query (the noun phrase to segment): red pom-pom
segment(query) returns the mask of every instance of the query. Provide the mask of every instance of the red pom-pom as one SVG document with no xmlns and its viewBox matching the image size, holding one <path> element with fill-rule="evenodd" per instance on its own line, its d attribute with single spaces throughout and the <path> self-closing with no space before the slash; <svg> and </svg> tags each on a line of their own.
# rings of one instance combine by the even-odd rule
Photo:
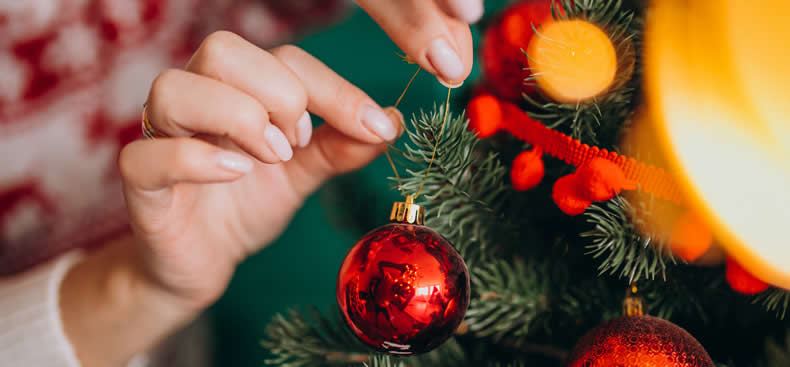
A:
<svg viewBox="0 0 790 367">
<path fill-rule="evenodd" d="M 593 201 L 604 201 L 612 198 L 624 189 L 635 189 L 636 185 L 632 182 L 627 180 L 621 168 L 614 163 L 602 157 L 595 157 L 585 162 L 577 171 L 579 193 L 587 199 Z"/>
<path fill-rule="evenodd" d="M 705 223 L 693 212 L 689 211 L 684 214 L 678 219 L 673 228 L 670 241 L 671 250 L 676 255 L 688 262 L 692 262 L 698 259 L 709 250 L 713 240 L 712 233 Z"/>
<path fill-rule="evenodd" d="M 477 133 L 478 138 L 487 138 L 497 133 L 503 123 L 503 114 L 501 102 L 494 96 L 487 93 L 483 93 L 471 99 L 467 107 L 467 114 L 470 120 L 469 129 Z"/>
<path fill-rule="evenodd" d="M 728 257 L 726 261 L 726 278 L 731 288 L 740 293 L 747 295 L 753 295 L 765 291 L 769 286 L 768 284 L 758 279 L 748 272 L 736 261 L 732 257 Z"/>
<path fill-rule="evenodd" d="M 512 164 L 511 171 L 511 182 L 514 189 L 520 191 L 528 190 L 538 185 L 544 176 L 545 169 L 540 148 L 535 147 L 531 150 L 522 152 L 515 159 Z"/>
<path fill-rule="evenodd" d="M 498 96 L 511 100 L 516 100 L 520 98 L 522 93 L 534 93 L 535 87 L 524 84 L 524 79 L 529 76 L 529 71 L 525 70 L 528 64 L 527 59 L 522 50 L 526 50 L 534 34 L 532 26 L 538 27 L 543 22 L 551 19 L 551 0 L 527 0 L 514 5 L 502 12 L 501 16 L 487 31 L 482 42 L 482 65 L 483 71 L 490 86 Z"/>
<path fill-rule="evenodd" d="M 591 205 L 591 201 L 582 196 L 578 191 L 577 184 L 578 180 L 576 174 L 567 175 L 557 180 L 553 186 L 552 197 L 556 204 L 565 214 L 573 216 L 581 214 Z"/>
</svg>

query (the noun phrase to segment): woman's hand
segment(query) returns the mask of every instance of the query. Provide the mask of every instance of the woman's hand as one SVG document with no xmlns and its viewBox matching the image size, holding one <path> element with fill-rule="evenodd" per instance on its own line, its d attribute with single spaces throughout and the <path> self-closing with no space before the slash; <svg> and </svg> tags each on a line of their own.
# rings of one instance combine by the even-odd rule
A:
<svg viewBox="0 0 790 367">
<path fill-rule="evenodd" d="M 472 68 L 473 60 L 473 47 L 471 34 L 468 24 L 475 23 L 483 14 L 483 0 L 355 0 L 380 25 L 396 44 L 411 58 L 426 70 L 435 75 L 446 86 L 458 86 L 467 78 Z"/>
<path fill-rule="evenodd" d="M 393 109 L 383 110 L 368 96 L 301 49 L 288 45 L 265 52 L 230 32 L 217 32 L 205 39 L 184 70 L 170 70 L 159 75 L 153 83 L 147 104 L 147 116 L 155 129 L 169 137 L 132 142 L 122 150 L 119 161 L 134 239 L 131 243 L 112 247 L 76 266 L 63 282 L 61 303 L 67 331 L 85 365 L 111 365 L 147 347 L 215 301 L 223 293 L 238 263 L 278 236 L 306 197 L 330 176 L 363 167 L 386 149 L 386 143 L 400 135 L 400 113 Z M 92 299 L 75 284 L 97 282 L 96 289 L 108 297 Z M 327 123 L 313 131 L 308 111 L 323 118 Z M 69 325 L 69 318 L 78 318 L 90 311 L 94 318 Z M 107 298 L 111 300 L 106 312 L 97 311 Z M 105 328 L 124 331 L 117 336 Z"/>
</svg>

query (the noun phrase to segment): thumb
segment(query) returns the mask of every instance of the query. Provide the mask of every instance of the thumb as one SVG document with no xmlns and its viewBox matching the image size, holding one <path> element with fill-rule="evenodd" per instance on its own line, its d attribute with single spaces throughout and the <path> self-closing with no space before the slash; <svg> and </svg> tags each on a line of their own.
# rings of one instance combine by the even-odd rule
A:
<svg viewBox="0 0 790 367">
<path fill-rule="evenodd" d="M 388 143 L 370 144 L 345 135 L 328 124 L 324 124 L 316 130 L 311 143 L 303 149 L 296 151 L 292 160 L 286 164 L 286 170 L 294 189 L 302 198 L 309 195 L 328 179 L 336 175 L 360 169 L 372 161 L 387 149 Z M 391 107 L 384 110 L 397 126 L 403 126 L 403 115 L 396 109 Z M 402 133 L 402 128 L 398 134 Z"/>
</svg>

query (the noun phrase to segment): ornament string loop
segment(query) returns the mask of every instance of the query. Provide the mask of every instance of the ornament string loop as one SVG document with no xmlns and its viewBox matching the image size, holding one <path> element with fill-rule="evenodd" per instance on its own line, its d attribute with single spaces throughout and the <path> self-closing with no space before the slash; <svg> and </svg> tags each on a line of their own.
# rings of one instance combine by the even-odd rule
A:
<svg viewBox="0 0 790 367">
<path fill-rule="evenodd" d="M 446 100 L 444 104 L 444 111 L 442 123 L 438 134 L 436 138 L 431 158 L 428 165 L 425 176 L 415 195 L 408 195 L 404 192 L 401 178 L 398 172 L 395 164 L 390 154 L 388 149 L 384 152 L 394 173 L 401 194 L 412 200 L 416 200 L 419 196 L 428 178 L 435 159 L 439 143 L 443 136 L 449 113 L 449 105 L 451 92 L 452 88 L 448 87 L 447 92 Z M 393 107 L 397 108 L 416 77 L 422 69 L 420 65 L 417 69 L 396 101 Z M 409 62 L 409 59 L 403 58 L 408 62 Z"/>
</svg>

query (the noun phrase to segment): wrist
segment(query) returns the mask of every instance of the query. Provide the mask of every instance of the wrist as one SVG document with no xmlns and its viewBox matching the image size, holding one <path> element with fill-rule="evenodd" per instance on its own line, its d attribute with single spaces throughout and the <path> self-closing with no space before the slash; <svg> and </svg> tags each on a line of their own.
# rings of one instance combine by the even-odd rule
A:
<svg viewBox="0 0 790 367">
<path fill-rule="evenodd" d="M 152 283 L 142 270 L 132 238 L 130 236 L 111 243 L 86 257 L 82 262 L 75 265 L 66 275 L 61 285 L 60 304 L 64 329 L 84 367 L 99 366 L 121 366 L 128 362 L 132 357 L 149 349 L 178 328 L 197 316 L 199 309 L 186 305 L 173 295 Z"/>
</svg>

